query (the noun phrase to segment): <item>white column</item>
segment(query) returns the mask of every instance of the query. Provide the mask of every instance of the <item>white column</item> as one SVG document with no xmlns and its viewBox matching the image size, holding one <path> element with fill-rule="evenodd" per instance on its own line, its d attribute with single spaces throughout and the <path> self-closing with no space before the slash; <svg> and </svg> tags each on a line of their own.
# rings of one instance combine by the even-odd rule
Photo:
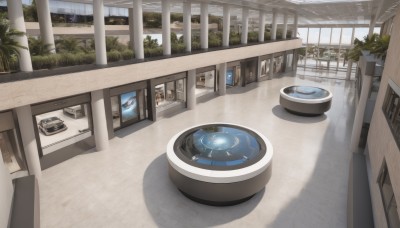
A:
<svg viewBox="0 0 400 228">
<path fill-rule="evenodd" d="M 271 54 L 270 65 L 270 69 L 269 73 L 270 73 L 269 79 L 273 79 L 274 74 L 273 70 L 274 72 L 274 63 L 273 65 L 274 61 L 274 54 Z"/>
<path fill-rule="evenodd" d="M 227 47 L 229 46 L 229 42 L 230 26 L 230 7 L 228 4 L 224 4 L 223 7 L 223 43 L 223 47 Z"/>
<path fill-rule="evenodd" d="M 320 47 L 320 41 L 322 28 L 320 26 L 319 30 L 319 34 L 317 48 L 318 48 L 317 51 L 318 49 L 317 54 L 318 54 L 317 58 L 321 57 L 320 56 L 320 50 L 319 45 Z"/>
<path fill-rule="evenodd" d="M 21 32 L 26 33 L 26 29 L 24 20 L 23 11 L 21 0 L 7 0 L 8 13 L 8 17 L 10 21 L 10 28 L 14 29 Z M 20 70 L 24 72 L 30 72 L 33 70 L 32 65 L 30 54 L 28 49 L 18 49 L 20 55 L 19 58 L 19 62 Z M 28 48 L 28 42 L 27 37 L 28 36 L 25 35 L 21 36 L 15 37 L 15 41 L 17 41 L 20 45 L 25 47 Z"/>
<path fill-rule="evenodd" d="M 261 57 L 260 56 L 256 57 L 259 58 L 257 60 L 258 64 L 257 69 L 257 81 L 260 81 L 261 73 Z"/>
<path fill-rule="evenodd" d="M 39 182 L 41 178 L 41 168 L 38 151 L 36 139 L 35 135 L 33 122 L 31 109 L 30 105 L 20 107 L 16 108 L 16 110 L 21 136 L 23 146 L 27 163 L 28 169 L 30 175 L 35 175 Z"/>
<path fill-rule="evenodd" d="M 134 21 L 134 46 L 135 58 L 138 59 L 144 59 L 144 54 L 143 33 L 143 19 L 142 4 L 142 0 L 134 0 L 133 3 L 133 7 L 134 13 L 133 11 Z"/>
<path fill-rule="evenodd" d="M 247 44 L 248 36 L 248 25 L 249 9 L 244 7 L 243 9 L 242 7 L 242 26 L 241 43 L 243 44 Z"/>
<path fill-rule="evenodd" d="M 200 20 L 201 25 L 200 34 L 201 48 L 204 49 L 208 49 L 208 3 L 206 2 L 201 2 L 200 7 L 201 5 Z"/>
<path fill-rule="evenodd" d="M 309 36 L 309 26 L 307 29 L 307 35 L 306 48 L 305 59 L 304 66 L 306 66 L 308 54 L 308 50 Z"/>
<path fill-rule="evenodd" d="M 163 54 L 166 55 L 171 55 L 171 39 L 170 20 L 170 0 L 163 0 L 161 1 L 162 7 L 162 40 Z"/>
<path fill-rule="evenodd" d="M 259 34 L 258 39 L 259 37 L 259 42 L 264 42 L 265 36 L 265 21 L 266 17 L 264 12 L 263 11 L 259 11 Z"/>
<path fill-rule="evenodd" d="M 272 21 L 271 36 L 271 40 L 276 40 L 277 24 L 277 13 L 275 9 L 273 10 Z"/>
<path fill-rule="evenodd" d="M 370 91 L 372 82 L 372 77 L 368 75 L 362 76 L 363 78 L 361 92 L 359 102 L 356 110 L 355 117 L 353 124 L 352 134 L 351 137 L 350 152 L 357 152 L 363 123 L 365 109 Z"/>
<path fill-rule="evenodd" d="M 374 15 L 372 15 L 370 22 L 369 28 L 368 37 L 371 37 L 373 35 L 373 31 L 376 23 L 376 19 L 375 21 L 376 16 Z"/>
<path fill-rule="evenodd" d="M 330 39 L 329 44 L 331 47 L 332 38 L 333 28 L 331 28 L 330 35 Z"/>
<path fill-rule="evenodd" d="M 134 47 L 134 12 L 133 8 L 129 8 L 128 11 L 129 28 L 129 32 L 130 44 L 132 48 L 133 52 L 135 48 Z"/>
<path fill-rule="evenodd" d="M 96 64 L 99 65 L 106 65 L 107 63 L 106 45 L 105 36 L 105 28 L 104 15 L 104 11 L 103 0 L 94 0 L 93 3 L 93 12 L 94 28 L 95 44 L 96 60 Z"/>
<path fill-rule="evenodd" d="M 286 12 L 284 15 L 283 31 L 282 35 L 282 39 L 286 39 L 287 37 L 287 30 L 288 16 Z"/>
<path fill-rule="evenodd" d="M 337 57 L 337 62 L 336 71 L 338 70 L 340 57 L 340 53 L 342 41 L 342 34 L 343 28 L 341 28 L 340 32 L 339 45 Z"/>
<path fill-rule="evenodd" d="M 294 26 L 292 34 L 292 38 L 296 38 L 297 37 L 298 29 L 298 17 L 297 12 L 294 16 Z"/>
<path fill-rule="evenodd" d="M 53 31 L 52 26 L 52 22 L 49 8 L 49 4 L 48 0 L 36 0 L 37 12 L 40 30 L 40 32 L 41 38 L 44 43 L 49 45 L 49 49 L 51 53 L 55 53 L 55 45 Z"/>
<path fill-rule="evenodd" d="M 218 91 L 219 95 L 225 95 L 226 93 L 226 79 L 227 67 L 227 63 L 223 63 L 219 64 L 219 76 Z"/>
<path fill-rule="evenodd" d="M 109 145 L 108 134 L 106 117 L 105 112 L 104 99 L 103 90 L 99 90 L 91 92 L 91 97 L 92 99 L 91 104 L 92 108 L 93 124 L 94 132 L 96 147 L 97 151 L 102 151 L 108 149 Z"/>
<path fill-rule="evenodd" d="M 351 46 L 355 45 L 354 44 L 355 30 L 355 26 L 353 26 L 351 38 Z"/>
<path fill-rule="evenodd" d="M 183 31 L 184 43 L 186 47 L 186 51 L 188 52 L 191 52 L 191 2 L 187 1 L 186 0 L 183 4 Z"/>
<path fill-rule="evenodd" d="M 188 71 L 187 86 L 187 109 L 191 110 L 195 108 L 196 104 L 196 95 L 195 91 L 196 87 L 196 70 L 194 69 L 195 70 L 190 70 Z"/>
<path fill-rule="evenodd" d="M 347 64 L 348 64 L 346 73 L 346 77 L 345 80 L 350 80 L 351 76 L 352 70 L 353 61 L 349 59 Z"/>
</svg>

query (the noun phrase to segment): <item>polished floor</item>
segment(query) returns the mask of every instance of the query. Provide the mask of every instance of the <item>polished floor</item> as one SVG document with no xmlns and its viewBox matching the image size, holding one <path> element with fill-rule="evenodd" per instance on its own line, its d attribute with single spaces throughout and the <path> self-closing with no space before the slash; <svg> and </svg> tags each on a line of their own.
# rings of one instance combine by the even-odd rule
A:
<svg viewBox="0 0 400 228">
<path fill-rule="evenodd" d="M 186 111 L 161 119 L 156 122 L 145 121 L 133 126 L 120 130 L 115 138 L 110 141 L 110 149 L 102 152 L 90 152 L 76 157 L 44 171 L 41 186 L 41 227 L 85 227 L 169 227 L 173 228 L 206 227 L 300 227 L 337 228 L 346 227 L 347 187 L 350 154 L 348 149 L 354 112 L 354 83 L 350 81 L 305 76 L 295 77 L 286 76 L 271 80 L 251 84 L 245 87 L 227 89 L 227 95 L 216 97 L 206 102 L 198 104 L 194 110 Z M 265 188 L 248 201 L 235 206 L 225 207 L 214 207 L 198 204 L 184 197 L 169 180 L 167 171 L 166 146 L 170 138 L 178 132 L 193 125 L 210 122 L 232 122 L 254 128 L 267 136 L 274 148 L 272 177 Z M 329 89 L 333 94 L 332 108 L 325 115 L 314 117 L 303 117 L 290 114 L 279 105 L 279 89 L 290 84 L 315 85 Z"/>
</svg>

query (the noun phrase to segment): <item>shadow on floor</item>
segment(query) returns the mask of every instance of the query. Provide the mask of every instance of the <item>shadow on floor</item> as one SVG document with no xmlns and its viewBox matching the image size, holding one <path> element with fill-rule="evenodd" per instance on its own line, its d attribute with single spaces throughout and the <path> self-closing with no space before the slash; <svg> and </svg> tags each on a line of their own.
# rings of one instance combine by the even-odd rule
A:
<svg viewBox="0 0 400 228">
<path fill-rule="evenodd" d="M 324 121 L 327 117 L 325 114 L 317 116 L 302 116 L 294 114 L 289 112 L 280 105 L 277 105 L 272 108 L 272 113 L 279 118 L 285 120 L 292 122 L 301 123 L 316 123 Z"/>
<path fill-rule="evenodd" d="M 234 206 L 222 207 L 217 207 L 204 205 L 194 202 L 182 195 L 169 179 L 168 172 L 168 167 L 166 154 L 162 154 L 153 161 L 146 169 L 143 180 L 143 193 L 146 206 L 152 217 L 158 227 L 208 227 L 222 225 L 241 218 L 248 214 L 258 205 L 265 193 L 265 188 L 249 200 L 243 203 Z"/>
<path fill-rule="evenodd" d="M 115 132 L 115 137 L 122 138 L 123 138 L 133 133 L 149 126 L 152 124 L 153 124 L 153 122 L 149 120 L 145 120 L 127 127 L 121 129 Z"/>
</svg>

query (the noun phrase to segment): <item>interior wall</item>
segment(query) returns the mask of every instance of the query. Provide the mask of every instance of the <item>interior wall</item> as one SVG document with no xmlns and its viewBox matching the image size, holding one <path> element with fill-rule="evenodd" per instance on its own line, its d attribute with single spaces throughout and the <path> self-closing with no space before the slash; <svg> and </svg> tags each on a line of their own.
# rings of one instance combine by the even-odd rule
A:
<svg viewBox="0 0 400 228">
<path fill-rule="evenodd" d="M 10 213 L 11 209 L 11 205 L 13 197 L 13 187 L 11 179 L 9 172 L 4 163 L 1 157 L 0 160 L 0 211 L 0 227 L 7 227 L 9 220 Z"/>
<path fill-rule="evenodd" d="M 367 144 L 369 149 L 369 153 L 371 164 L 371 181 L 370 185 L 371 191 L 371 196 L 373 203 L 373 207 L 375 227 L 387 227 L 386 219 L 380 191 L 377 180 L 380 173 L 384 158 L 385 159 L 388 167 L 388 171 L 391 179 L 395 198 L 398 205 L 400 202 L 400 151 L 396 143 L 382 110 L 383 103 L 386 93 L 389 79 L 393 80 L 396 84 L 400 86 L 400 65 L 397 63 L 400 58 L 400 43 L 397 41 L 400 40 L 400 9 L 395 16 L 391 38 L 380 87 L 369 132 Z"/>
</svg>

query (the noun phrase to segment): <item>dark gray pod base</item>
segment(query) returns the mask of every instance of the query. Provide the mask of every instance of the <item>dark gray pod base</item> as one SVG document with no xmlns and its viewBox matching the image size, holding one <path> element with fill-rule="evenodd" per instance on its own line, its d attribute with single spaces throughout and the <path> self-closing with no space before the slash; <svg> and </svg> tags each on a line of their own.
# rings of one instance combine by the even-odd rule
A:
<svg viewBox="0 0 400 228">
<path fill-rule="evenodd" d="M 246 180 L 230 183 L 212 183 L 196 180 L 183 175 L 177 171 L 169 164 L 169 176 L 172 181 L 182 193 L 190 199 L 200 203 L 215 206 L 228 206 L 241 203 L 249 199 L 258 192 L 262 190 L 270 179 L 272 172 L 272 162 L 266 170 L 256 176 Z"/>
<path fill-rule="evenodd" d="M 297 102 L 286 99 L 284 97 L 280 96 L 280 105 L 282 106 L 290 112 L 299 115 L 308 116 L 312 116 L 321 115 L 323 114 L 330 109 L 331 105 L 331 100 L 319 103 L 315 103 L 311 104 L 307 103 Z"/>
</svg>

